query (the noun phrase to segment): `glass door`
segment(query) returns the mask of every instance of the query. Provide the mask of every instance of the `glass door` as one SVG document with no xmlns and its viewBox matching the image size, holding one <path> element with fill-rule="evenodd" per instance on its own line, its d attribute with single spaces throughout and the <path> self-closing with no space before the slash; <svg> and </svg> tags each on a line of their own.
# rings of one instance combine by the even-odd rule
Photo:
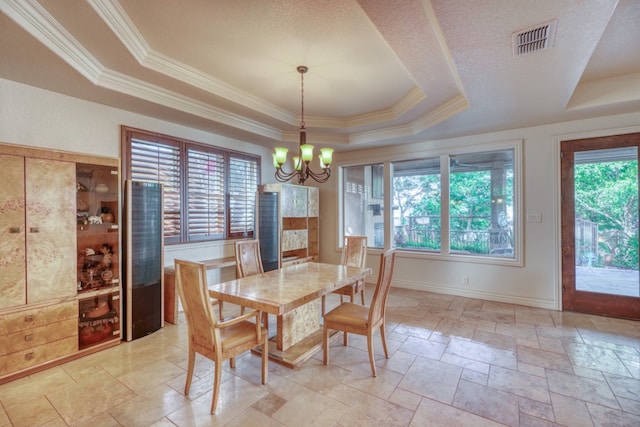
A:
<svg viewBox="0 0 640 427">
<path fill-rule="evenodd" d="M 640 133 L 610 137 L 568 141 L 562 143 L 561 179 L 562 183 L 562 255 L 563 309 L 628 318 L 640 318 L 640 284 L 638 252 L 638 147 L 640 143 Z"/>
</svg>

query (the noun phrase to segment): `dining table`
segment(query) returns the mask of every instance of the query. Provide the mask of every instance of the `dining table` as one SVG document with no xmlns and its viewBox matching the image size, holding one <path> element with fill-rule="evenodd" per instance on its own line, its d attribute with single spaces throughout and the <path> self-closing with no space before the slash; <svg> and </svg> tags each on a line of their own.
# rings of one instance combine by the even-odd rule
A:
<svg viewBox="0 0 640 427">
<path fill-rule="evenodd" d="M 292 368 L 298 366 L 322 348 L 322 330 L 320 304 L 320 298 L 336 289 L 355 284 L 360 280 L 364 280 L 373 271 L 369 268 L 352 267 L 327 263 L 307 262 L 246 277 L 208 285 L 210 297 L 277 316 L 275 334 L 269 338 L 269 356 L 271 360 Z"/>
</svg>

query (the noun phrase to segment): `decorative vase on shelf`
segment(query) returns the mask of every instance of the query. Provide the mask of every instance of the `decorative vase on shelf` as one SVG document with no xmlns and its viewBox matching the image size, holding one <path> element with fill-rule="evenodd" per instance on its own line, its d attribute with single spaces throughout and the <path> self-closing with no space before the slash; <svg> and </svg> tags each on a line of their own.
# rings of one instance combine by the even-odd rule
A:
<svg viewBox="0 0 640 427">
<path fill-rule="evenodd" d="M 109 192 L 109 188 L 106 184 L 102 183 L 100 183 L 95 186 L 95 191 L 99 193 L 105 193 Z"/>
<path fill-rule="evenodd" d="M 102 223 L 113 223 L 114 221 L 114 217 L 113 213 L 109 213 L 102 213 L 100 216 L 102 220 Z"/>
<path fill-rule="evenodd" d="M 100 217 L 102 221 L 102 223 L 113 223 L 115 219 L 115 215 L 109 207 L 102 207 L 101 210 Z"/>
</svg>

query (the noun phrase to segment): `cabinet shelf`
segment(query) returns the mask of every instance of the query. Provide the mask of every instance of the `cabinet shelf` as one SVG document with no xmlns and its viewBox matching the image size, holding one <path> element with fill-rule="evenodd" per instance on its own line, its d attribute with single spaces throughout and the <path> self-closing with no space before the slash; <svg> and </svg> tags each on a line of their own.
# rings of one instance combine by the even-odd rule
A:
<svg viewBox="0 0 640 427">
<path fill-rule="evenodd" d="M 114 167 L 90 164 L 78 164 L 76 177 L 77 181 L 77 283 L 78 305 L 78 333 L 79 351 L 92 347 L 97 347 L 109 341 L 120 339 L 121 334 L 120 321 L 120 292 L 119 201 L 118 194 L 112 190 L 119 188 L 118 171 Z"/>
<path fill-rule="evenodd" d="M 98 294 L 85 298 L 79 300 L 78 330 L 79 344 L 79 350 L 115 339 L 120 339 L 120 296 L 119 292 L 104 294 Z"/>
<path fill-rule="evenodd" d="M 78 293 L 76 298 L 79 299 L 89 298 L 99 296 L 108 295 L 120 291 L 120 287 L 119 283 L 110 287 L 106 287 L 101 289 L 88 290 L 84 292 Z"/>
</svg>

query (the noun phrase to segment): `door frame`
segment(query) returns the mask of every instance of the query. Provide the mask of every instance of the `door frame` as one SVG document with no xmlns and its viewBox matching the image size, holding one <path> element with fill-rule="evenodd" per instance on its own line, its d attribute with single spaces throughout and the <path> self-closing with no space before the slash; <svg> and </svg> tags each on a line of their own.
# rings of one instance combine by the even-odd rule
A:
<svg viewBox="0 0 640 427">
<path fill-rule="evenodd" d="M 640 133 L 625 134 L 573 139 L 569 139 L 560 141 L 560 237 L 560 286 L 562 310 L 636 319 L 640 319 L 640 298 L 580 291 L 575 290 L 575 253 L 574 248 L 575 238 L 574 191 L 566 191 L 568 185 L 572 190 L 574 177 L 573 170 L 573 155 L 574 151 L 605 149 L 623 146 L 637 146 L 640 153 Z"/>
</svg>

